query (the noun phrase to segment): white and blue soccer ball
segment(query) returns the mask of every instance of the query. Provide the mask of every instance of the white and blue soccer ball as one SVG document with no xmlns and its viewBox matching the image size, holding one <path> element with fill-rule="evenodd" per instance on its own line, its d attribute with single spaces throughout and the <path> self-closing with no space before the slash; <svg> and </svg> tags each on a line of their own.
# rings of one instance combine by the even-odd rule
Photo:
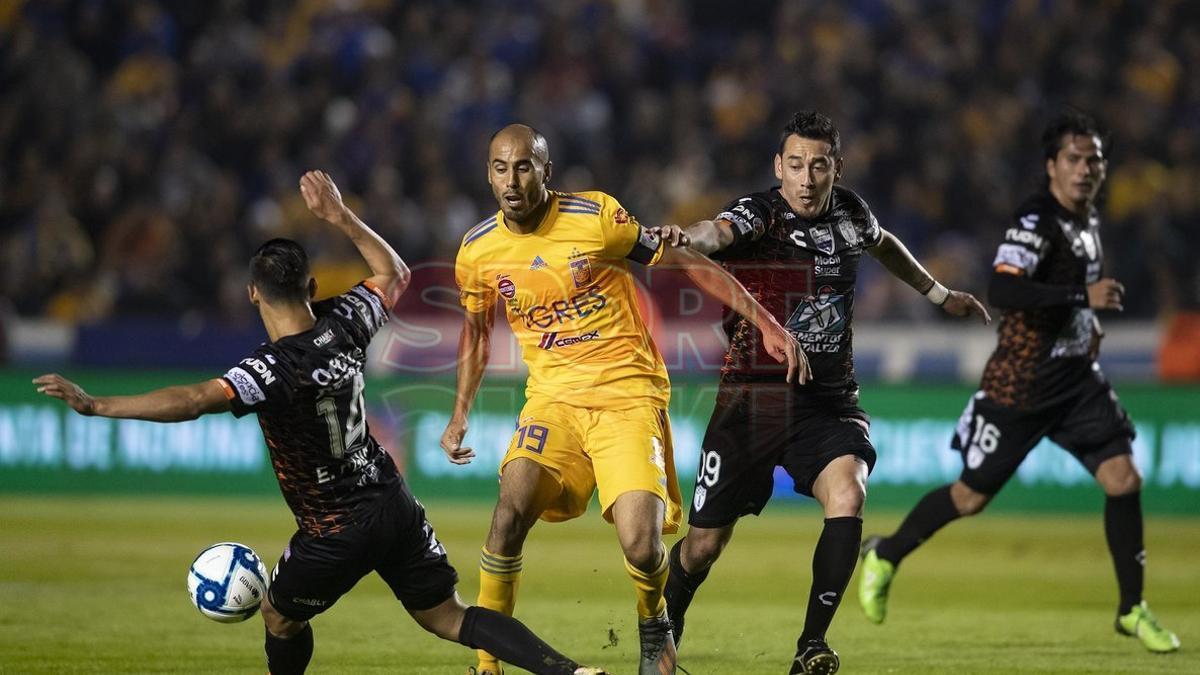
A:
<svg viewBox="0 0 1200 675">
<path fill-rule="evenodd" d="M 207 618 L 223 623 L 234 623 L 246 620 L 256 613 L 267 590 L 267 576 L 264 564 L 252 549 L 242 544 L 231 542 L 222 542 L 204 549 L 191 564 L 187 580 L 189 596 L 195 607 Z"/>
</svg>

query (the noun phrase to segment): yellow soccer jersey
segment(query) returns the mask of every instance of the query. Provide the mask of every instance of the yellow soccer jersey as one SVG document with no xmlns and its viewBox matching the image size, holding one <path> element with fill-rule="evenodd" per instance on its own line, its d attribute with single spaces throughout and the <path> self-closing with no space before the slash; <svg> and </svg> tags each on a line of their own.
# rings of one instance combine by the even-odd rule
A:
<svg viewBox="0 0 1200 675">
<path fill-rule="evenodd" d="M 551 193 L 551 206 L 535 231 L 522 235 L 509 230 L 500 211 L 465 234 L 456 260 L 456 277 L 463 306 L 470 312 L 486 312 L 500 299 L 509 322 L 522 347 L 524 361 L 528 367 L 527 398 L 543 397 L 583 407 L 619 409 L 652 403 L 665 408 L 669 400 L 670 387 L 665 365 L 639 313 L 633 281 L 625 259 L 653 266 L 664 250 L 660 239 L 646 232 L 611 196 L 601 192 Z"/>
</svg>

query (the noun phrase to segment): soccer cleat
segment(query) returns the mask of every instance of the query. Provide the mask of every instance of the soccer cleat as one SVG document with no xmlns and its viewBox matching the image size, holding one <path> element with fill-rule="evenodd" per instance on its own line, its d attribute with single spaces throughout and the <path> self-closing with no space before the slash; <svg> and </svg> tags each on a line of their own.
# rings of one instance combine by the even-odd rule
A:
<svg viewBox="0 0 1200 675">
<path fill-rule="evenodd" d="M 878 624 L 883 622 L 886 616 L 889 589 L 896 572 L 895 564 L 879 558 L 875 549 L 882 537 L 874 534 L 865 540 L 862 547 L 862 562 L 858 596 L 859 603 L 869 621 Z"/>
<path fill-rule="evenodd" d="M 665 613 L 661 617 L 639 620 L 639 634 L 641 646 L 641 658 L 639 666 L 639 675 L 673 675 L 676 671 L 677 655 L 670 621 Z"/>
<path fill-rule="evenodd" d="M 501 667 L 497 670 L 493 670 L 490 668 L 480 669 L 475 666 L 470 666 L 467 671 L 467 675 L 503 675 L 503 668 Z"/>
<path fill-rule="evenodd" d="M 1180 646 L 1180 641 L 1176 634 L 1160 626 L 1145 600 L 1131 609 L 1128 613 L 1118 616 L 1115 622 L 1115 627 L 1118 633 L 1128 636 L 1137 637 L 1147 650 L 1157 653 L 1168 653 L 1178 650 Z"/>
<path fill-rule="evenodd" d="M 600 668 L 585 667 L 581 667 L 574 670 L 574 675 L 607 675 L 606 671 Z"/>
<path fill-rule="evenodd" d="M 788 675 L 831 675 L 837 672 L 840 666 L 840 661 L 837 653 L 829 647 L 823 639 L 811 639 L 798 646 L 798 650 Z"/>
</svg>

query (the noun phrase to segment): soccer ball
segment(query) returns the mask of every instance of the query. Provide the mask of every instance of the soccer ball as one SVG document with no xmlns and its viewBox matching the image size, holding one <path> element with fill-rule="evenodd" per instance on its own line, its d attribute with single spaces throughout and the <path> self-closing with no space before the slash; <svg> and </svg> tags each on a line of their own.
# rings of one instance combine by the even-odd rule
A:
<svg viewBox="0 0 1200 675">
<path fill-rule="evenodd" d="M 189 568 L 187 583 L 189 596 L 193 604 L 205 616 L 220 623 L 232 623 L 244 621 L 255 614 L 267 589 L 267 578 L 265 566 L 255 552 L 247 546 L 237 543 L 226 542 L 213 545 L 205 549 L 198 555 Z"/>
</svg>

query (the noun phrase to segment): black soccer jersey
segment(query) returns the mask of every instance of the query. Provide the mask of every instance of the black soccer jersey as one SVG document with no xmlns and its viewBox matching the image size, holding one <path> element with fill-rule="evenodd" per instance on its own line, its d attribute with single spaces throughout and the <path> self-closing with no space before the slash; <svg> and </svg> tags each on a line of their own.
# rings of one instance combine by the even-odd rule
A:
<svg viewBox="0 0 1200 675">
<path fill-rule="evenodd" d="M 798 389 L 802 400 L 838 400 L 845 403 L 856 403 L 858 388 L 854 375 L 851 326 L 855 287 L 860 259 L 865 249 L 880 243 L 882 231 L 866 203 L 851 190 L 834 186 L 829 211 L 814 220 L 803 219 L 794 212 L 777 188 L 745 196 L 731 202 L 715 218 L 732 222 L 733 244 L 713 254 L 777 320 L 798 339 L 809 361 L 814 378 Z M 722 383 L 778 381 L 786 374 L 786 365 L 779 364 L 762 349 L 760 333 L 750 322 L 726 309 L 725 324 L 729 345 L 722 374 Z"/>
<path fill-rule="evenodd" d="M 398 484 L 400 477 L 390 457 L 371 435 L 366 421 L 363 397 L 366 351 L 371 338 L 389 318 L 385 294 L 365 281 L 344 294 L 312 305 L 316 321 L 312 329 L 261 346 L 222 376 L 235 416 L 257 413 L 280 488 L 302 531 L 321 537 L 339 531 L 357 518 L 359 510 Z"/>
<path fill-rule="evenodd" d="M 997 274 L 1013 274 L 1062 289 L 1062 301 L 1055 305 L 1005 310 L 1000 321 L 998 343 L 984 370 L 980 389 L 993 401 L 1001 405 L 1022 408 L 1038 407 L 1070 395 L 1092 368 L 1089 352 L 1098 323 L 1093 310 L 1088 307 L 1086 285 L 1101 279 L 1102 255 L 1099 218 L 1094 210 L 1085 217 L 1076 216 L 1062 207 L 1047 190 L 1026 200 L 1018 210 L 998 249 L 994 264 Z"/>
</svg>

